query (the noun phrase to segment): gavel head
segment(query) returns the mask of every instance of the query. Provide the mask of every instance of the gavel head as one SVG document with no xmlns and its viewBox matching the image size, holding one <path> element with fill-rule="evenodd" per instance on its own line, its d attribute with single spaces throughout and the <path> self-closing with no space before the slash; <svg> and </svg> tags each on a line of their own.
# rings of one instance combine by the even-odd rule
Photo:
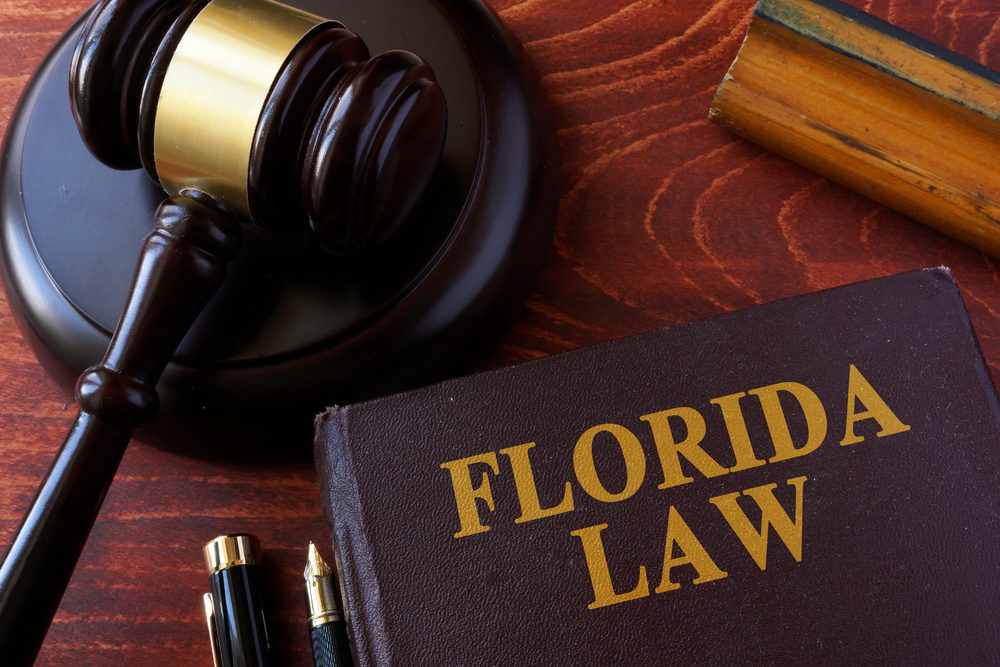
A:
<svg viewBox="0 0 1000 667">
<path fill-rule="evenodd" d="M 170 195 L 193 189 L 208 195 L 229 212 L 260 227 L 286 230 L 308 223 L 326 250 L 341 255 L 388 239 L 406 219 L 428 183 L 444 143 L 446 119 L 444 96 L 427 64 L 413 53 L 392 50 L 371 59 L 363 40 L 340 24 L 269 0 L 105 0 L 93 10 L 74 52 L 70 73 L 70 91 L 74 116 L 85 143 L 104 164 L 122 169 L 143 167 Z"/>
</svg>

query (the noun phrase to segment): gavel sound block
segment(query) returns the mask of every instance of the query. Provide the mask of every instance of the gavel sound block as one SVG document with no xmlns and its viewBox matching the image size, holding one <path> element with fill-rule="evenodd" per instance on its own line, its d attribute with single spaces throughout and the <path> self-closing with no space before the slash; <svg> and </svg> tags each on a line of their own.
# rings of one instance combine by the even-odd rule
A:
<svg viewBox="0 0 1000 667">
<path fill-rule="evenodd" d="M 411 218 L 420 224 L 408 225 L 385 248 L 337 259 L 320 250 L 306 227 L 288 233 L 266 229 L 244 234 L 239 255 L 229 266 L 227 278 L 171 358 L 158 385 L 160 416 L 136 435 L 144 441 L 212 456 L 227 442 L 240 457 L 249 449 L 266 453 L 277 439 L 287 442 L 309 437 L 312 416 L 331 403 L 360 400 L 461 371 L 495 338 L 496 327 L 529 290 L 549 240 L 555 204 L 556 157 L 538 85 L 520 47 L 483 4 L 398 0 L 375 3 L 302 1 L 297 6 L 350 26 L 366 26 L 363 37 L 371 54 L 399 48 L 419 53 L 431 66 L 446 98 L 449 118 L 442 156 Z M 124 306 L 140 247 L 164 192 L 141 170 L 117 171 L 103 164 L 86 149 L 73 120 L 65 91 L 77 27 L 54 50 L 27 90 L 10 126 L 3 155 L 0 197 L 4 269 L 9 300 L 44 367 L 67 386 L 103 356 Z"/>
<path fill-rule="evenodd" d="M 228 454 L 309 444 L 312 415 L 329 403 L 346 402 L 422 383 L 465 368 L 497 332 L 499 324 L 527 293 L 548 243 L 555 204 L 555 157 L 537 83 L 518 46 L 482 4 L 420 1 L 303 4 L 302 9 L 370 30 L 366 45 L 342 26 L 314 23 L 300 11 L 278 18 L 293 53 L 270 64 L 272 78 L 256 94 L 281 103 L 249 117 L 220 118 L 206 98 L 226 82 L 200 76 L 219 63 L 185 41 L 208 14 L 228 23 L 236 2 L 119 2 L 108 0 L 59 43 L 27 90 L 6 139 L 0 181 L 4 275 L 10 302 L 44 365 L 57 377 L 68 380 L 102 359 L 76 386 L 82 413 L 6 559 L 0 578 L 0 641 L 23 636 L 52 612 L 69 574 L 44 573 L 50 590 L 39 589 L 37 549 L 58 538 L 76 558 L 94 516 L 74 508 L 85 495 L 99 505 L 132 429 L 161 411 L 146 440 L 216 456 L 224 442 L 235 446 Z M 435 136 L 436 101 L 423 64 L 398 53 L 367 58 L 390 47 L 417 51 L 431 64 L 452 118 L 444 135 Z M 240 17 L 238 30 L 207 30 L 202 49 L 233 41 L 240 76 L 261 64 L 239 54 L 241 31 L 255 31 L 254 18 Z M 133 13 L 102 30 L 114 48 L 82 47 L 72 54 L 78 34 L 92 29 L 102 10 Z M 119 324 L 143 237 L 149 232 L 156 208 L 157 225 L 138 265 L 130 302 Z M 174 196 L 160 207 L 164 190 L 141 171 L 113 171 L 140 165 Z M 70 71 L 78 126 L 78 131 L 64 93 Z M 77 447 L 95 430 L 102 431 L 99 446 Z M 268 14 L 270 2 L 239 3 Z M 19 539 L 35 525 L 46 527 L 33 538 Z M 248 91 L 235 85 L 230 94 L 238 100 Z M 142 110 L 157 107 L 162 123 Z M 192 272 L 162 268 L 185 263 Z"/>
</svg>

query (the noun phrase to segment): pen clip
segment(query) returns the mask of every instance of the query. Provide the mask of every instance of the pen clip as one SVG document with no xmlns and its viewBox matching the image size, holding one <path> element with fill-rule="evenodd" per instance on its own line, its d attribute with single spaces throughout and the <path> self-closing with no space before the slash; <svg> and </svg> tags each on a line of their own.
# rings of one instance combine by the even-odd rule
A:
<svg viewBox="0 0 1000 667">
<path fill-rule="evenodd" d="M 214 667 L 222 667 L 222 663 L 218 637 L 217 627 L 215 621 L 214 601 L 211 593 L 205 593 L 203 596 L 203 601 L 212 652 Z"/>
</svg>

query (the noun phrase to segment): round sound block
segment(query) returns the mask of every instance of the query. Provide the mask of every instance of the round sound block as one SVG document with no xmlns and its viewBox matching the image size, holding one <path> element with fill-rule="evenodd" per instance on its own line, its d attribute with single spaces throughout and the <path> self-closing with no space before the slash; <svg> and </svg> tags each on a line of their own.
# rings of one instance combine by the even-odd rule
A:
<svg viewBox="0 0 1000 667">
<path fill-rule="evenodd" d="M 406 231 L 387 247 L 345 261 L 324 255 L 304 231 L 286 237 L 248 229 L 243 249 L 221 288 L 182 343 L 159 383 L 161 415 L 136 436 L 153 444 L 209 456 L 287 451 L 290 445 L 309 446 L 313 416 L 330 404 L 352 402 L 415 386 L 464 371 L 496 338 L 508 313 L 526 297 L 549 242 L 557 197 L 555 147 L 537 81 L 520 47 L 488 9 L 478 2 L 438 3 L 431 0 L 316 0 L 290 3 L 345 24 L 365 40 L 373 54 L 396 47 L 418 52 L 431 64 L 446 96 L 449 126 L 442 160 Z M 11 123 L 0 165 L 0 218 L 5 283 L 9 301 L 42 363 L 58 380 L 71 384 L 79 373 L 101 360 L 124 305 L 143 237 L 152 229 L 152 215 L 165 194 L 140 170 L 125 173 L 104 166 L 86 150 L 72 118 L 67 93 L 69 60 L 82 19 L 56 46 L 28 88 Z"/>
</svg>

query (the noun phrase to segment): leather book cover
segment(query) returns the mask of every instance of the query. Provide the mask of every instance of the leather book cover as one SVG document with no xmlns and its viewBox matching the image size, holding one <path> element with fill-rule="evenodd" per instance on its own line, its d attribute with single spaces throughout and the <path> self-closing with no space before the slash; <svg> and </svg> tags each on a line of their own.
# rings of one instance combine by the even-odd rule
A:
<svg viewBox="0 0 1000 667">
<path fill-rule="evenodd" d="M 359 663 L 452 665 L 809 663 L 982 664 L 1000 661 L 1000 549 L 998 539 L 1000 412 L 996 394 L 956 286 L 946 268 L 894 276 L 810 294 L 328 411 L 317 419 L 316 455 L 324 504 L 342 559 L 352 641 Z"/>
</svg>

